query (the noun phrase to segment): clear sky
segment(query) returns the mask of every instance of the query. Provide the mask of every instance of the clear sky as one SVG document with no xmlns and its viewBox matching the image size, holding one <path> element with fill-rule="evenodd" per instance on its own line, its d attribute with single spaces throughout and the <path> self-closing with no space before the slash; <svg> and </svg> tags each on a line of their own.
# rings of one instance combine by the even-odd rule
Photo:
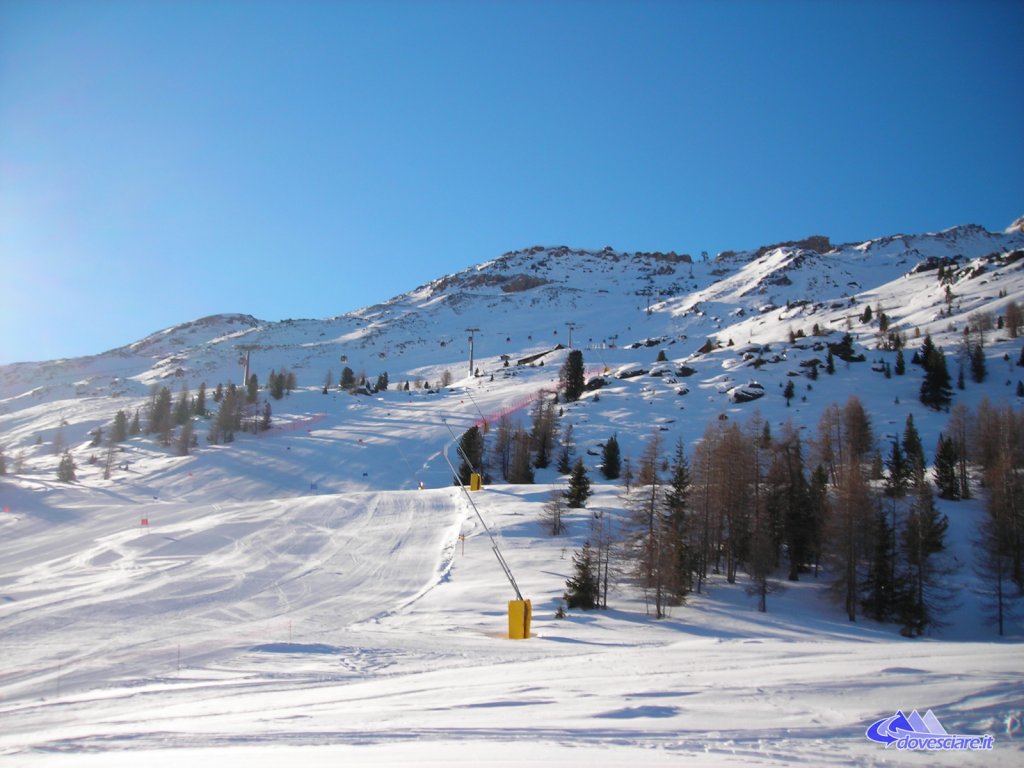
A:
<svg viewBox="0 0 1024 768">
<path fill-rule="evenodd" d="M 177 323 L 220 312 L 245 312 L 267 320 L 335 315 L 390 298 L 424 282 L 532 244 L 712 253 L 823 233 L 841 242 L 974 223 L 1001 230 L 1024 211 L 1024 3 L 1014 0 L 680 2 L 429 2 L 106 0 L 0 0 L 0 363 L 99 353 Z"/>
</svg>

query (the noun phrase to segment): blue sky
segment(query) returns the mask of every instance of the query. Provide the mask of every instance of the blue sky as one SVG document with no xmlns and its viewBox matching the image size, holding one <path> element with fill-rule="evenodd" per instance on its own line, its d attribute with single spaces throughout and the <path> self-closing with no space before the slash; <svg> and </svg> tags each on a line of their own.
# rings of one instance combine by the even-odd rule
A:
<svg viewBox="0 0 1024 768">
<path fill-rule="evenodd" d="M 821 233 L 839 242 L 974 223 L 1001 230 L 1024 211 L 1024 3 L 1012 1 L 795 2 L 249 2 L 0 0 L 0 363 L 99 353 L 170 325 L 219 312 L 246 312 L 266 320 L 330 316 L 381 301 L 437 277 L 533 244 L 713 253 Z"/>
</svg>

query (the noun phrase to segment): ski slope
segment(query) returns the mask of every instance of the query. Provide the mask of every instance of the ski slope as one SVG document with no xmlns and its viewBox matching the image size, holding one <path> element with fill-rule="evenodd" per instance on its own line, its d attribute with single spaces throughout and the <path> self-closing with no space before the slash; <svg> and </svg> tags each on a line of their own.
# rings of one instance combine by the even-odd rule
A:
<svg viewBox="0 0 1024 768">
<path fill-rule="evenodd" d="M 223 315 L 183 324 L 102 356 L 0 368 L 0 430 L 9 473 L 0 484 L 0 766 L 239 765 L 519 765 L 1020 765 L 1024 760 L 1024 687 L 1019 616 L 1008 622 L 1007 638 L 997 639 L 978 599 L 971 540 L 984 513 L 984 499 L 938 503 L 950 520 L 947 562 L 955 574 L 955 601 L 946 607 L 949 626 L 928 638 L 904 640 L 896 627 L 863 620 L 851 625 L 826 593 L 827 577 L 783 583 L 762 615 L 744 586 L 716 580 L 661 622 L 650 617 L 642 594 L 622 578 L 606 610 L 555 618 L 575 551 L 588 539 L 590 515 L 622 516 L 627 502 L 622 484 L 597 484 L 588 509 L 571 513 L 569 534 L 552 539 L 538 525 L 543 504 L 565 481 L 547 468 L 532 486 L 490 485 L 475 497 L 535 615 L 531 640 L 506 640 L 506 601 L 514 595 L 441 453 L 465 428 L 510 412 L 524 422 L 538 393 L 556 389 L 570 319 L 589 370 L 607 374 L 604 387 L 560 408 L 595 483 L 601 443 L 615 432 L 626 456 L 638 457 L 653 433 L 690 451 L 710 420 L 762 418 L 775 431 L 790 419 L 810 439 L 825 408 L 856 393 L 871 416 L 876 443 L 884 449 L 913 415 L 929 457 L 948 417 L 919 404 L 920 368 L 888 379 L 877 368 L 896 353 L 877 349 L 878 328 L 855 320 L 866 305 L 883 307 L 916 348 L 912 328 L 933 334 L 952 359 L 972 312 L 1002 313 L 1008 300 L 1024 301 L 1024 262 L 977 265 L 967 260 L 1024 243 L 1024 236 L 960 228 L 936 235 L 887 238 L 816 254 L 790 247 L 692 265 L 621 254 L 531 248 L 429 284 L 385 304 L 334 318 L 267 324 L 245 315 Z M 142 435 L 119 444 L 111 477 L 103 477 L 103 450 L 89 447 L 89 430 L 109 425 L 115 410 L 144 408 L 152 384 L 192 388 L 238 379 L 237 344 L 253 342 L 259 372 L 296 368 L 301 387 L 274 405 L 272 430 L 225 445 L 207 445 L 201 419 L 199 449 L 184 457 Z M 901 753 L 866 739 L 867 727 L 899 710 L 932 710 L 949 733 L 992 734 L 996 748 L 986 753 Z M 957 392 L 954 401 L 975 408 L 983 397 L 1015 407 L 1020 341 L 992 331 L 987 340 L 988 381 Z M 319 391 L 325 372 L 340 373 L 341 358 L 358 371 L 389 371 L 393 388 L 370 396 Z M 868 359 L 810 381 L 804 366 L 848 330 Z M 929 255 L 962 255 L 951 304 L 934 272 L 912 272 L 917 261 Z M 61 441 L 79 464 L 77 483 L 58 483 L 54 476 Z M 767 394 L 753 403 L 735 403 L 728 393 L 754 379 Z M 467 327 L 477 327 L 477 376 L 466 376 Z M 532 275 L 537 287 L 507 293 L 500 287 Z M 821 337 L 789 338 L 817 323 L 826 329 Z M 781 395 L 788 380 L 799 386 L 791 407 Z M 655 366 L 659 350 L 669 357 L 668 371 Z M 398 381 L 432 382 L 400 392 Z M 436 386 L 446 371 L 455 373 L 451 387 Z M 619 368 L 648 372 L 619 380 Z M 697 352 L 711 336 L 720 346 Z"/>
</svg>

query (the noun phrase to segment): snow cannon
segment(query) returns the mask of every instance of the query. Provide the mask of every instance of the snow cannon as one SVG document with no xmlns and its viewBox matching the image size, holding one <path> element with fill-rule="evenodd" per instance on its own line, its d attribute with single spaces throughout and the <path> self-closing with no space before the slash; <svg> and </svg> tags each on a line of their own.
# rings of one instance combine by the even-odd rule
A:
<svg viewBox="0 0 1024 768">
<path fill-rule="evenodd" d="M 472 468 L 469 489 L 463 482 L 460 475 L 448 455 L 449 446 L 459 443 L 453 431 L 452 441 L 444 447 L 442 454 L 480 523 L 490 539 L 493 552 L 514 591 L 516 599 L 508 601 L 508 639 L 528 639 L 531 633 L 532 609 L 531 601 L 523 598 L 513 575 L 498 546 L 497 541 L 476 505 L 470 490 L 478 491 L 482 489 L 482 474 L 471 467 L 472 463 L 462 450 L 460 446 L 456 446 L 463 460 Z M 451 432 L 446 420 L 442 420 Z"/>
<path fill-rule="evenodd" d="M 508 635 L 509 639 L 527 639 L 530 637 L 532 613 L 532 605 L 530 599 L 509 600 L 508 604 Z"/>
</svg>

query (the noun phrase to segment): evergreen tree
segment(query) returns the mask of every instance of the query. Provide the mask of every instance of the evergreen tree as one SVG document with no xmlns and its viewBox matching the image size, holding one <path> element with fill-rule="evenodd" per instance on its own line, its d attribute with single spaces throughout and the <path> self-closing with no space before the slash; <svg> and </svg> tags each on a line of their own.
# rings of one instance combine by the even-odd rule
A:
<svg viewBox="0 0 1024 768">
<path fill-rule="evenodd" d="M 346 366 L 343 369 L 339 383 L 340 388 L 347 391 L 354 389 L 356 384 L 354 371 L 350 367 Z"/>
<path fill-rule="evenodd" d="M 129 435 L 133 436 L 137 435 L 141 433 L 140 416 L 139 411 L 137 408 L 134 413 L 132 421 L 129 428 Z"/>
<path fill-rule="evenodd" d="M 960 498 L 961 485 L 957 470 L 959 459 L 955 442 L 951 437 L 945 437 L 940 433 L 935 458 L 934 475 L 940 498 L 952 500 L 956 500 Z"/>
<path fill-rule="evenodd" d="M 580 457 L 573 466 L 569 482 L 569 487 L 565 494 L 567 501 L 568 507 L 573 509 L 584 508 L 587 500 L 591 494 L 591 485 L 583 462 Z"/>
<path fill-rule="evenodd" d="M 235 431 L 240 429 L 242 408 L 242 398 L 233 382 L 224 392 L 219 404 L 218 411 L 210 429 L 209 440 L 213 443 L 228 443 L 233 442 Z"/>
<path fill-rule="evenodd" d="M 252 373 L 246 383 L 246 404 L 253 404 L 257 402 L 259 385 L 258 384 L 258 378 L 256 374 Z"/>
<path fill-rule="evenodd" d="M 278 400 L 282 399 L 285 395 L 286 375 L 283 370 L 279 372 L 272 371 L 268 379 L 268 385 L 270 394 L 273 399 Z"/>
<path fill-rule="evenodd" d="M 386 391 L 389 386 L 389 378 L 387 372 L 383 372 L 378 376 L 375 387 L 376 391 Z"/>
<path fill-rule="evenodd" d="M 925 370 L 925 376 L 920 389 L 920 399 L 923 404 L 935 410 L 941 410 L 949 405 L 952 397 L 951 380 L 947 367 L 944 353 L 932 343 L 930 335 L 927 335 L 922 350 L 923 363 Z"/>
<path fill-rule="evenodd" d="M 922 443 L 914 422 L 912 414 L 908 414 L 905 424 L 905 428 L 902 440 L 903 452 L 909 467 L 908 479 L 916 487 L 923 479 L 926 465 L 926 461 Z"/>
<path fill-rule="evenodd" d="M 597 607 L 600 595 L 600 586 L 596 566 L 589 542 L 586 542 L 581 550 L 573 553 L 574 574 L 566 582 L 567 587 L 564 598 L 569 608 L 593 609 Z"/>
<path fill-rule="evenodd" d="M 978 343 L 972 346 L 970 352 L 970 366 L 972 379 L 977 383 L 982 383 L 985 379 L 987 375 L 987 368 L 983 345 Z"/>
<path fill-rule="evenodd" d="M 201 382 L 198 388 L 193 407 L 193 414 L 204 419 L 208 414 L 206 400 L 206 386 L 205 382 Z"/>
<path fill-rule="evenodd" d="M 175 405 L 173 419 L 175 424 L 179 426 L 184 425 L 190 418 L 192 411 L 192 404 L 187 385 L 183 385 L 177 401 Z"/>
<path fill-rule="evenodd" d="M 170 390 L 166 387 L 160 387 L 151 398 L 147 427 L 147 434 L 157 434 L 161 444 L 168 445 L 170 441 L 170 433 L 172 426 L 172 398 Z"/>
<path fill-rule="evenodd" d="M 667 587 L 672 602 L 680 605 L 692 588 L 692 575 L 694 568 L 689 521 L 689 500 L 692 484 L 689 465 L 681 438 L 677 443 L 671 467 L 669 480 L 663 499 L 663 513 L 669 562 L 668 582 Z"/>
<path fill-rule="evenodd" d="M 605 443 L 602 450 L 602 473 L 606 480 L 613 480 L 619 478 L 621 471 L 621 454 L 616 434 L 612 435 Z"/>
<path fill-rule="evenodd" d="M 113 443 L 120 443 L 127 439 L 128 433 L 128 417 L 126 411 L 120 410 L 115 414 L 114 422 L 109 435 L 108 440 Z"/>
<path fill-rule="evenodd" d="M 906 367 L 903 350 L 900 347 L 897 351 L 894 371 L 896 375 L 900 376 L 905 375 Z"/>
<path fill-rule="evenodd" d="M 795 396 L 795 387 L 793 381 L 789 380 L 786 385 L 784 389 L 784 396 L 786 400 L 787 407 L 789 407 L 791 399 Z"/>
<path fill-rule="evenodd" d="M 941 626 L 939 618 L 940 607 L 946 594 L 940 579 L 946 574 L 937 561 L 937 556 L 945 549 L 945 536 L 949 520 L 936 509 L 930 486 L 924 482 L 918 488 L 916 500 L 909 511 L 902 538 L 902 553 L 906 568 L 906 585 L 900 610 L 901 632 L 911 637 L 920 635 L 932 627 Z"/>
<path fill-rule="evenodd" d="M 216 388 L 214 392 L 213 399 L 215 403 L 220 404 L 222 400 L 224 393 L 224 388 L 222 383 L 218 383 Z"/>
<path fill-rule="evenodd" d="M 566 402 L 574 402 L 583 394 L 585 384 L 584 377 L 584 364 L 582 352 L 578 350 L 571 350 L 561 371 L 561 376 Z"/>
<path fill-rule="evenodd" d="M 898 441 L 893 440 L 890 453 L 885 462 L 888 472 L 885 482 L 885 492 L 888 496 L 899 498 L 904 496 L 909 485 L 913 471 L 909 463 L 906 459 Z"/>
<path fill-rule="evenodd" d="M 884 510 L 880 506 L 876 512 L 872 534 L 872 549 L 867 574 L 862 587 L 863 596 L 861 605 L 865 615 L 882 622 L 890 621 L 895 617 L 903 591 L 897 581 L 896 562 L 897 557 L 895 535 Z"/>
<path fill-rule="evenodd" d="M 57 475 L 58 480 L 62 482 L 74 482 L 76 479 L 76 466 L 74 461 L 69 452 L 65 450 L 58 466 Z"/>
<path fill-rule="evenodd" d="M 802 444 L 797 429 L 787 422 L 778 442 L 773 442 L 771 446 L 772 455 L 767 478 L 767 496 L 766 505 L 770 519 L 781 534 L 781 538 L 789 562 L 788 577 L 789 581 L 798 581 L 800 570 L 806 570 L 813 557 L 813 547 L 812 536 L 814 525 L 807 481 L 805 475 Z"/>
<path fill-rule="evenodd" d="M 835 366 L 834 359 L 831 349 L 828 350 L 826 361 L 826 372 L 830 375 L 834 374 L 835 370 Z"/>
<path fill-rule="evenodd" d="M 482 474 L 482 463 L 484 443 L 482 434 L 478 426 L 472 426 L 460 437 L 458 453 L 461 459 L 455 484 L 470 485 L 472 473 L 477 472 Z"/>
<path fill-rule="evenodd" d="M 193 443 L 194 433 L 194 429 L 193 422 L 189 418 L 181 427 L 176 443 L 176 450 L 179 456 L 184 456 L 189 455 Z"/>
<path fill-rule="evenodd" d="M 270 429 L 271 425 L 272 409 L 269 401 L 264 401 L 263 414 L 260 423 L 260 428 L 262 431 L 266 431 Z"/>
</svg>

